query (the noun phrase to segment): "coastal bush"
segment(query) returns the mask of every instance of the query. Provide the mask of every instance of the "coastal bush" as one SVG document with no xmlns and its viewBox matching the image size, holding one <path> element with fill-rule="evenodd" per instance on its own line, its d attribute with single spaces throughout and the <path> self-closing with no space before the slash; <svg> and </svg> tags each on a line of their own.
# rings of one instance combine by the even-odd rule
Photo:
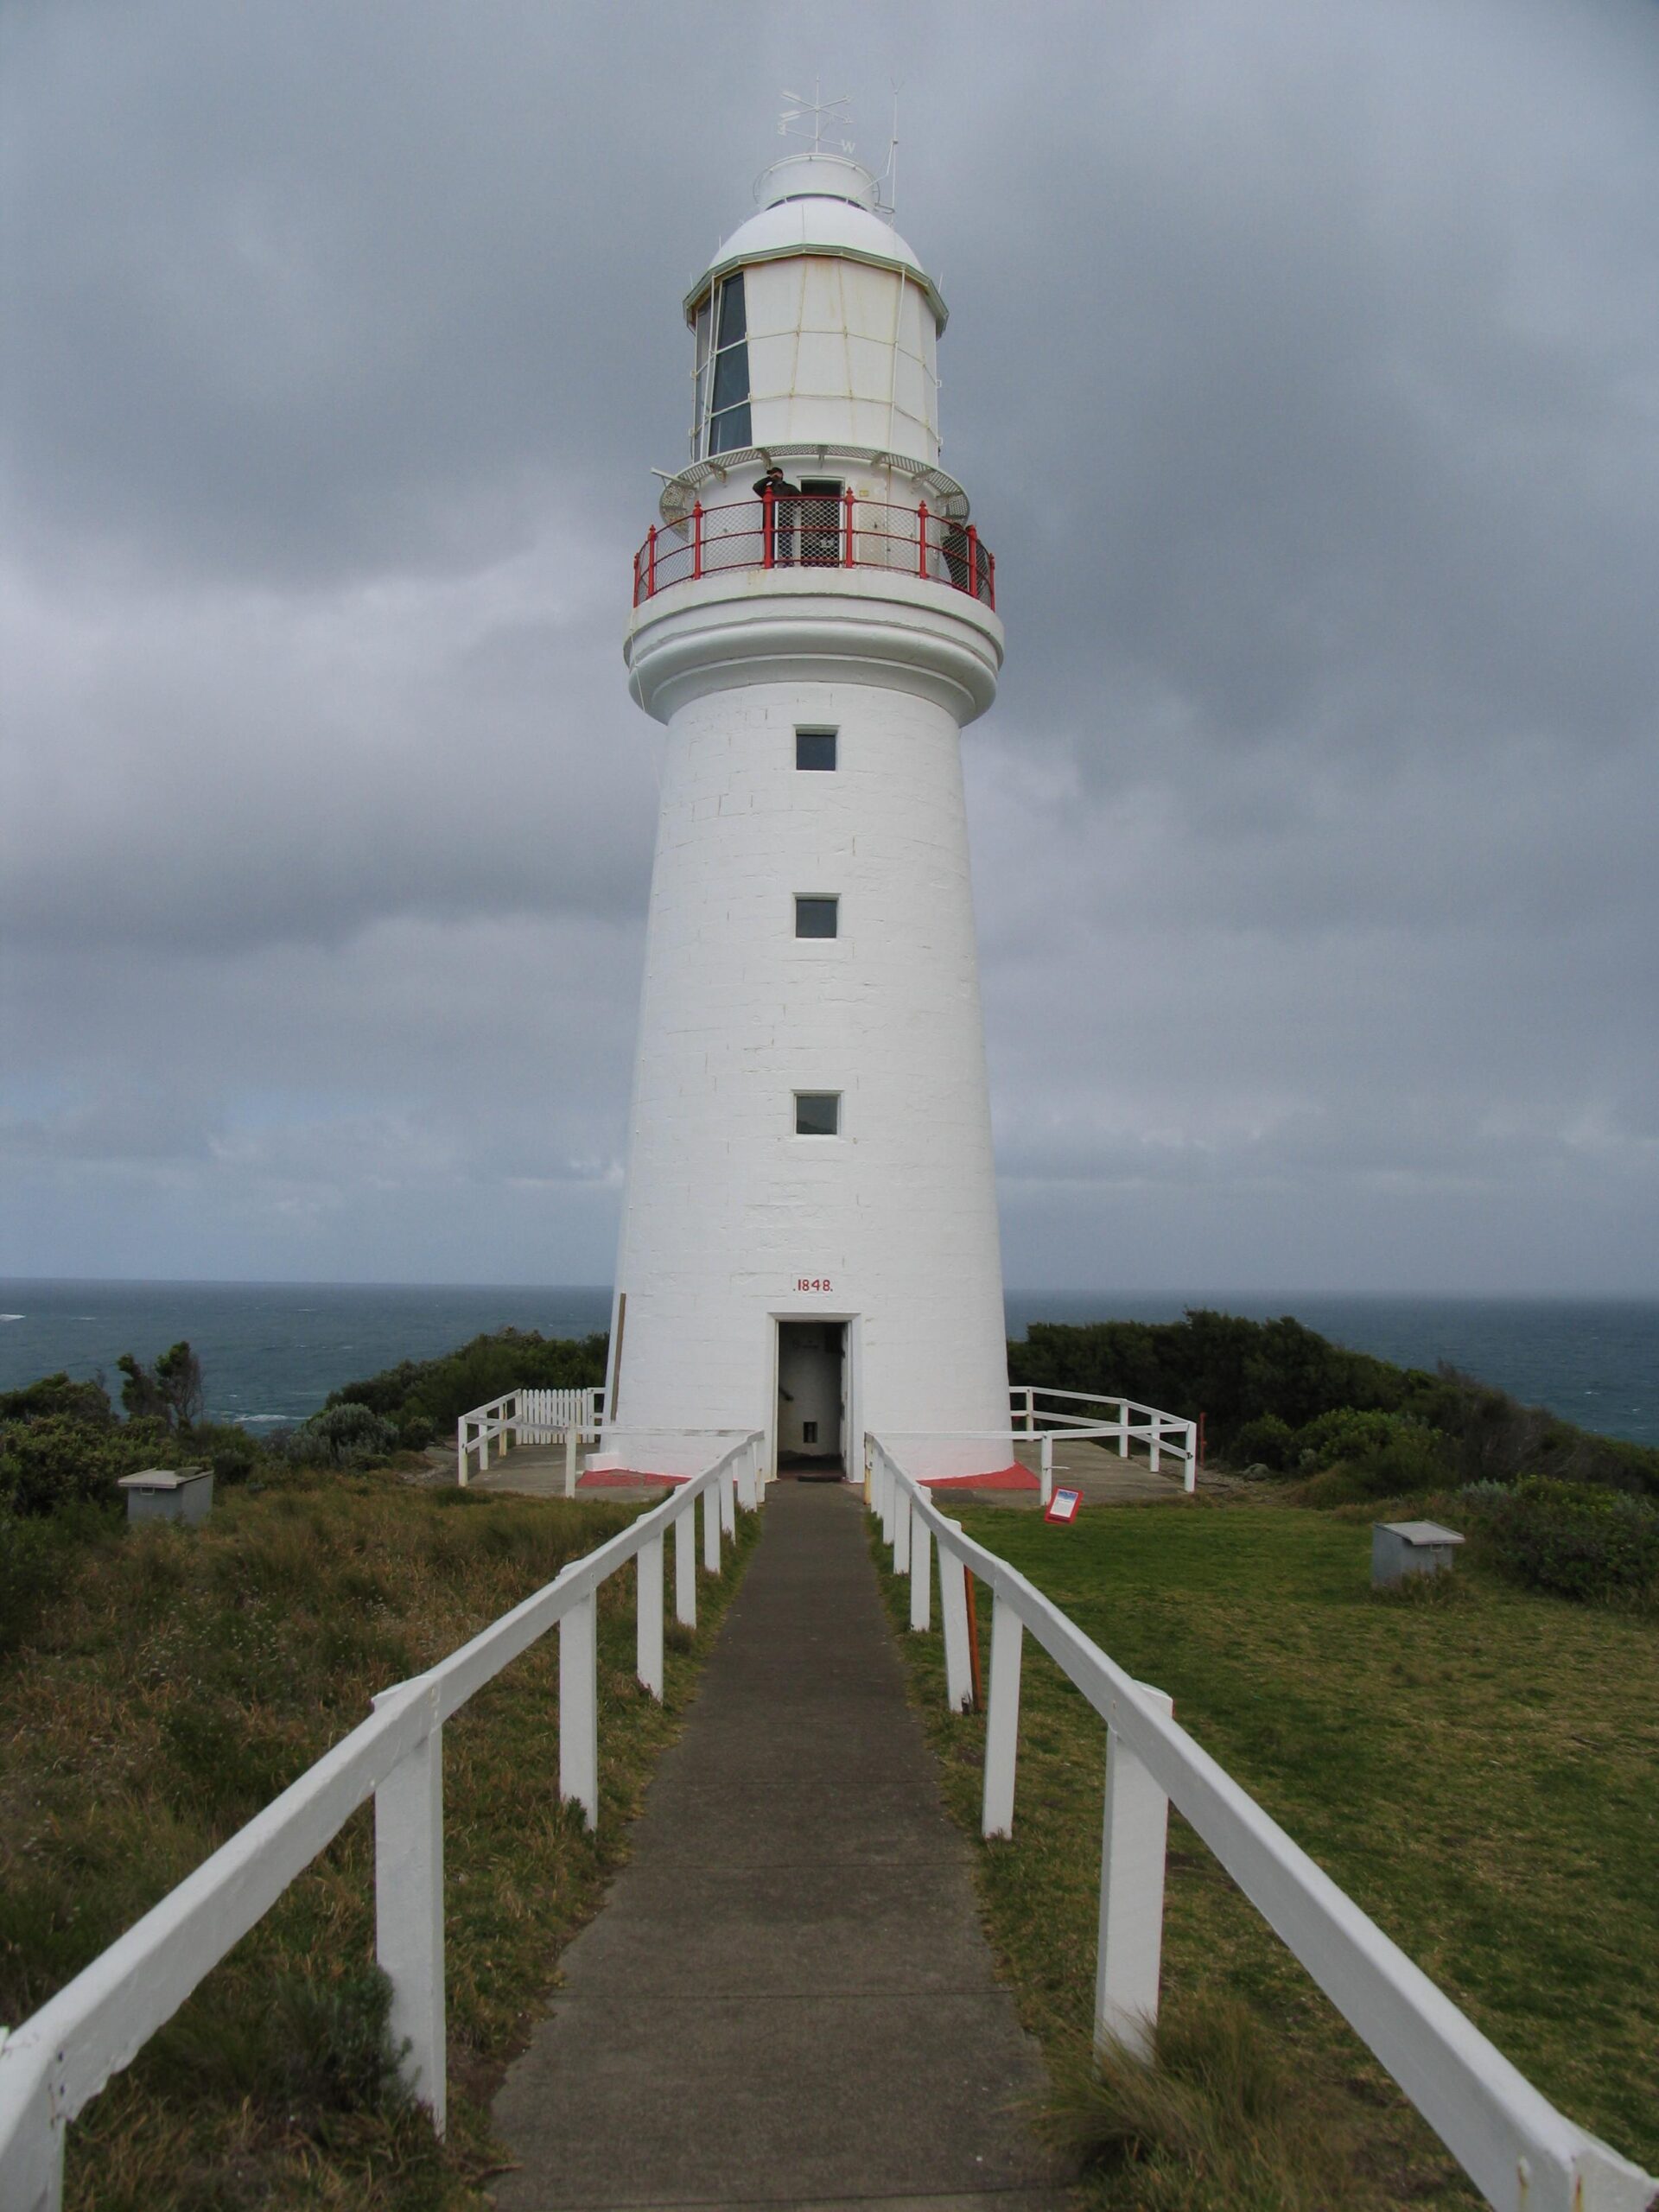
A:
<svg viewBox="0 0 1659 2212">
<path fill-rule="evenodd" d="M 0 1428 L 14 1422 L 50 1416 L 67 1417 L 103 1427 L 113 1425 L 113 1410 L 101 1380 L 75 1382 L 60 1370 L 10 1392 L 0 1392 Z"/>
<path fill-rule="evenodd" d="M 1296 1429 L 1336 1406 L 1402 1410 L 1419 1388 L 1431 1388 L 1434 1379 L 1335 1345 L 1288 1316 L 1264 1323 L 1195 1308 L 1179 1323 L 1102 1322 L 1078 1325 L 1033 1322 L 1025 1339 L 1009 1344 L 1010 1380 L 1014 1384 L 1122 1395 L 1192 1420 L 1205 1413 L 1211 1446 L 1236 1459 L 1236 1440 L 1245 1424 L 1271 1414 Z"/>
<path fill-rule="evenodd" d="M 1344 1408 L 1333 1410 L 1306 1426 L 1295 1438 L 1295 1464 L 1307 1474 L 1315 1476 L 1336 1470 L 1347 1482 L 1328 1485 L 1326 1493 L 1307 1502 L 1334 1502 L 1344 1494 L 1354 1497 L 1404 1496 L 1443 1488 L 1453 1474 L 1453 1445 L 1444 1434 L 1413 1415 Z"/>
<path fill-rule="evenodd" d="M 324 1409 L 275 1441 L 274 1448 L 291 1464 L 336 1469 L 361 1469 L 383 1462 L 399 1447 L 398 1427 L 363 1403 L 330 1401 Z"/>
<path fill-rule="evenodd" d="M 1268 1414 L 1244 1423 L 1232 1440 L 1230 1457 L 1242 1466 L 1262 1465 L 1275 1472 L 1285 1472 L 1293 1464 L 1297 1433 L 1289 1423 L 1275 1414 Z"/>
<path fill-rule="evenodd" d="M 1129 1397 L 1192 1420 L 1205 1414 L 1210 1449 L 1224 1461 L 1294 1469 L 1296 1456 L 1274 1457 L 1285 1440 L 1277 1425 L 1257 1435 L 1255 1424 L 1267 1421 L 1296 1431 L 1338 1409 L 1408 1416 L 1440 1435 L 1451 1479 L 1514 1481 L 1529 1472 L 1659 1497 L 1659 1450 L 1587 1432 L 1444 1364 L 1435 1372 L 1402 1367 L 1338 1346 L 1288 1317 L 1262 1322 L 1195 1308 L 1179 1322 L 1032 1323 L 1026 1338 L 1007 1345 L 1012 1383 Z"/>
<path fill-rule="evenodd" d="M 153 1418 L 105 1424 L 66 1414 L 52 1414 L 7 1425 L 0 1433 L 0 1497 L 19 1517 L 48 1515 L 73 1503 L 118 1504 L 118 1479 L 121 1475 L 174 1459 L 172 1432 Z"/>
<path fill-rule="evenodd" d="M 1478 1527 L 1482 1553 L 1518 1584 L 1583 1602 L 1631 1600 L 1650 1593 L 1659 1586 L 1659 1507 L 1622 1491 L 1534 1477 L 1509 1488 L 1484 1484 L 1465 1489 L 1460 1500 Z"/>
<path fill-rule="evenodd" d="M 574 1339 L 550 1338 L 510 1328 L 477 1337 L 452 1352 L 428 1361 L 406 1361 L 361 1381 L 347 1383 L 330 1395 L 327 1408 L 357 1403 L 401 1426 L 423 1419 L 431 1424 L 430 1436 L 452 1434 L 459 1415 L 518 1388 L 582 1389 L 604 1385 L 609 1338 L 604 1332 Z"/>
</svg>

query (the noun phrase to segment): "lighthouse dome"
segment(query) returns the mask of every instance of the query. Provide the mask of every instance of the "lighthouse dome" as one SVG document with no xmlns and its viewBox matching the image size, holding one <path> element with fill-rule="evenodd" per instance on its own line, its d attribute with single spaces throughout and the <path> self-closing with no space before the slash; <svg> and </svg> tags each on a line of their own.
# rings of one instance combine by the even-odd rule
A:
<svg viewBox="0 0 1659 2212">
<path fill-rule="evenodd" d="M 814 152 L 785 158 L 765 174 L 756 191 L 764 205 L 727 239 L 684 297 L 685 317 L 695 333 L 693 459 L 811 444 L 894 454 L 931 468 L 939 461 L 936 342 L 947 318 L 944 300 L 913 251 L 877 211 L 877 181 L 858 163 L 839 156 Z"/>
</svg>

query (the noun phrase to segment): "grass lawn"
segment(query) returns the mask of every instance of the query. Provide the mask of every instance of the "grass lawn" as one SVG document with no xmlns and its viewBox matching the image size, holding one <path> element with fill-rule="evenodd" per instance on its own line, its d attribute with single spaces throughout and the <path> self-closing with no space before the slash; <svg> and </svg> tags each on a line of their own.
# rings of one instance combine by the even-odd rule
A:
<svg viewBox="0 0 1659 2212">
<path fill-rule="evenodd" d="M 421 1491 L 372 1474 L 295 1479 L 261 1495 L 232 1490 L 200 1529 L 115 1529 L 88 1550 L 27 1645 L 0 1664 L 0 2019 L 19 2023 L 368 1712 L 370 1694 L 431 1663 L 627 1522 L 631 1507 Z M 244 2206 L 432 2212 L 480 2207 L 493 2161 L 488 2100 L 555 1974 L 557 1950 L 598 1904 L 657 1754 L 671 1737 L 757 1529 L 757 1516 L 739 1515 L 739 1543 L 720 1582 L 700 1573 L 698 1637 L 669 1628 L 665 1709 L 634 1681 L 632 1567 L 606 1584 L 600 1602 L 601 1816 L 595 1837 L 557 1799 L 557 1634 L 549 1634 L 445 1728 L 450 2136 L 442 2146 L 385 2077 L 383 1986 L 373 1974 L 372 1813 L 367 1806 L 69 2132 L 67 2205 L 87 2212 L 239 2212 Z"/>
<path fill-rule="evenodd" d="M 964 1529 L 1021 1570 L 1122 1665 L 1172 1694 L 1181 1722 L 1554 2103 L 1652 2171 L 1659 2157 L 1659 1623 L 1522 1592 L 1463 1568 L 1442 1602 L 1402 1602 L 1369 1592 L 1369 1522 L 1268 1504 L 1099 1506 L 1068 1529 L 995 1509 L 963 1511 Z M 1343 2150 L 1344 2191 L 1309 2199 L 1358 2205 L 1477 2201 L 1442 2149 L 1184 1822 L 1172 1819 L 1164 1970 L 1166 2013 L 1229 1995 L 1262 2015 L 1306 2105 Z M 1027 1637 L 1014 1839 L 978 1849 L 987 1921 L 1028 2020 L 1065 2063 L 1090 2020 L 1104 1730 Z M 944 1715 L 938 1633 L 903 1638 L 958 1818 L 976 1835 L 981 1724 Z M 1100 2176 L 1098 2202 L 1116 2206 L 1220 2205 L 1229 2192 L 1160 2167 L 1156 2158 Z M 900 1626 L 905 1585 L 886 1585 Z M 988 1665 L 988 1604 L 979 1624 Z"/>
</svg>

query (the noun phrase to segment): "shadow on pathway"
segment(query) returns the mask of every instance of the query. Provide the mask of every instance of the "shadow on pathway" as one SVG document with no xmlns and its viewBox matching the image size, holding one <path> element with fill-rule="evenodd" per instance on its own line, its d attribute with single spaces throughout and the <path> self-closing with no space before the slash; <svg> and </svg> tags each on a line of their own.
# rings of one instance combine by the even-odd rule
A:
<svg viewBox="0 0 1659 2212">
<path fill-rule="evenodd" d="M 1048 2212 L 1067 2198 L 1015 2108 L 1044 2087 L 1041 2058 L 996 1977 L 975 1907 L 968 1847 L 943 1810 L 933 1758 L 906 1697 L 854 1492 L 781 1483 L 769 1491 L 765 1532 L 717 1641 L 683 1737 L 664 1756 L 634 1832 L 635 1852 L 601 1914 L 564 1954 L 564 1982 L 496 2101 L 495 2124 L 521 2169 L 493 2185 L 500 2212 L 582 2207 L 777 2206 L 944 2212 L 993 2200 L 1010 2212 Z"/>
</svg>

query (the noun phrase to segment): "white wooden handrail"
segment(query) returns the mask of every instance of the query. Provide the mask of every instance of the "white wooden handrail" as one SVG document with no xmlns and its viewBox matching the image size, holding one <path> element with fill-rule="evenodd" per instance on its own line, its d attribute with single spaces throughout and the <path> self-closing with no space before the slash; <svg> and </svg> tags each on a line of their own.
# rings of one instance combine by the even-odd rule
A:
<svg viewBox="0 0 1659 2212">
<path fill-rule="evenodd" d="M 408 2085 L 443 2133 L 446 2110 L 441 1727 L 479 1690 L 556 1624 L 560 1631 L 559 1795 L 581 1805 L 588 1828 L 598 1821 L 597 1595 L 601 1584 L 632 1560 L 637 1560 L 636 1662 L 639 1681 L 659 1701 L 664 1693 L 664 1540 L 674 1532 L 676 1618 L 696 1626 L 696 1509 L 702 1497 L 704 1566 L 720 1571 L 721 1532 L 734 1530 L 736 1507 L 760 1505 L 764 1434 L 743 1435 L 708 1467 L 426 1672 L 377 1695 L 372 1715 L 322 1757 L 29 2019 L 0 2040 L 0 2205 L 5 2212 L 60 2212 L 66 2126 L 175 2012 L 372 1794 L 376 1801 L 376 1955 L 391 1983 L 390 2027 Z"/>
<path fill-rule="evenodd" d="M 964 1578 L 970 1573 L 990 1587 L 994 1599 L 982 1825 L 987 1837 L 1013 1832 L 1021 1644 L 1028 1630 L 1106 1722 L 1107 1748 L 1095 2012 L 1096 2042 L 1115 2039 L 1147 2055 L 1158 2004 L 1167 1804 L 1173 1803 L 1416 2107 L 1497 2212 L 1644 2212 L 1659 2194 L 1659 2183 L 1560 2113 L 1174 1719 L 1168 1697 L 1129 1676 L 1028 1580 L 940 1512 L 879 1437 L 868 1436 L 871 1505 L 892 1548 L 894 1570 L 911 1576 L 910 1626 L 929 1627 L 933 1551 L 937 1551 L 948 1704 L 960 1712 L 972 1696 Z"/>
<path fill-rule="evenodd" d="M 568 1494 L 575 1491 L 576 1449 L 581 1440 L 595 1439 L 602 1419 L 604 1389 L 556 1389 L 524 1385 L 458 1416 L 456 1433 L 458 1486 L 468 1486 L 471 1460 L 475 1453 L 480 1474 L 489 1469 L 491 1442 L 499 1440 L 502 1452 L 525 1442 L 546 1443 L 561 1435 L 566 1443 Z"/>
<path fill-rule="evenodd" d="M 1195 1491 L 1198 1456 L 1198 1423 L 1111 1394 L 1069 1391 L 1042 1386 L 1014 1386 L 1009 1391 L 1011 1412 L 1017 1418 L 1023 1414 L 1026 1434 L 1039 1433 L 1039 1427 L 1065 1431 L 1079 1438 L 1116 1437 L 1120 1457 L 1128 1458 L 1132 1440 L 1147 1445 L 1150 1470 L 1160 1472 L 1161 1457 L 1166 1452 L 1183 1463 L 1183 1485 L 1190 1494 Z M 1105 1420 L 1072 1413 L 1039 1400 L 1113 1408 L 1116 1410 Z"/>
</svg>

